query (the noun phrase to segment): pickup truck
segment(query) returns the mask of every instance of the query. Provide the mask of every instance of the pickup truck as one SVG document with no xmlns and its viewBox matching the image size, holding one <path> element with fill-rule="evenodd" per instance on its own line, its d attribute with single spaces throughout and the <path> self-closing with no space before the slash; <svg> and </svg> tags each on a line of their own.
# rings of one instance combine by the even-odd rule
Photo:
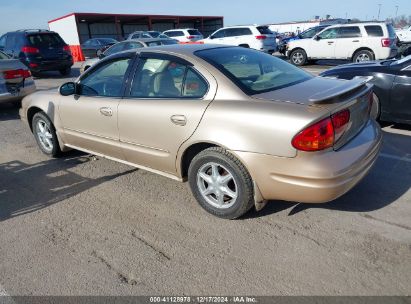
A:
<svg viewBox="0 0 411 304">
<path fill-rule="evenodd" d="M 406 28 L 396 31 L 396 33 L 400 41 L 400 42 L 405 43 L 411 43 L 411 26 L 407 27 L 409 28 Z"/>
</svg>

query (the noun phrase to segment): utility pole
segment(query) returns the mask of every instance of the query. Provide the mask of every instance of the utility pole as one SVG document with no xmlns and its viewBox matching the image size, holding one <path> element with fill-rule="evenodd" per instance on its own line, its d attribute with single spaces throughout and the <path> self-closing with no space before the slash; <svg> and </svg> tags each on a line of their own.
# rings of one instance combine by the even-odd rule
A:
<svg viewBox="0 0 411 304">
<path fill-rule="evenodd" d="M 380 19 L 381 5 L 382 4 L 378 4 L 379 8 L 378 13 L 377 21 L 381 20 Z"/>
<path fill-rule="evenodd" d="M 398 14 L 398 12 L 399 6 L 397 5 L 395 6 L 396 8 L 395 18 L 397 18 Z"/>
</svg>

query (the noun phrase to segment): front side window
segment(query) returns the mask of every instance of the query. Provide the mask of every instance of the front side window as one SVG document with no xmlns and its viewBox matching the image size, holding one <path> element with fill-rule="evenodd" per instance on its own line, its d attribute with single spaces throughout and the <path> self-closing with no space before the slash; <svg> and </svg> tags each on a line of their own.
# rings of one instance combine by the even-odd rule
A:
<svg viewBox="0 0 411 304">
<path fill-rule="evenodd" d="M 339 38 L 355 38 L 360 37 L 362 36 L 360 28 L 356 26 L 352 26 L 354 27 L 341 27 L 339 33 Z"/>
<path fill-rule="evenodd" d="M 121 91 L 124 80 L 125 75 L 131 61 L 131 58 L 121 58 L 110 61 L 98 66 L 97 68 L 90 72 L 85 75 L 85 77 L 80 80 L 80 90 L 79 95 L 88 96 L 122 97 Z"/>
<path fill-rule="evenodd" d="M 236 47 L 228 47 L 224 48 L 220 48 L 203 50 L 195 52 L 195 55 L 203 59 L 218 69 L 231 80 L 241 89 L 246 93 L 250 95 L 271 91 L 282 88 L 311 79 L 311 75 L 300 69 L 282 60 L 264 53 L 253 50 Z"/>
<path fill-rule="evenodd" d="M 317 32 L 316 28 L 311 28 L 313 29 L 310 29 L 300 34 L 300 37 L 301 39 L 312 38 Z"/>
<path fill-rule="evenodd" d="M 205 95 L 208 87 L 205 81 L 190 66 L 171 60 L 152 58 L 147 58 L 135 74 L 131 89 L 130 96 L 132 97 L 147 98 L 174 98 L 183 97 L 200 98 Z"/>
<path fill-rule="evenodd" d="M 325 30 L 319 34 L 317 35 L 322 39 L 335 39 L 337 37 L 339 28 L 333 28 Z"/>
</svg>

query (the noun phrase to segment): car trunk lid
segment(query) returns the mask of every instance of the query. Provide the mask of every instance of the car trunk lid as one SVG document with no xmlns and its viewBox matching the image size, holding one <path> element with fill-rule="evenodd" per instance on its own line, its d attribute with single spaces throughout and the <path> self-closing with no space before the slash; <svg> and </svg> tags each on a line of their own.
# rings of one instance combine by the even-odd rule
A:
<svg viewBox="0 0 411 304">
<path fill-rule="evenodd" d="M 349 126 L 345 132 L 334 145 L 335 150 L 341 147 L 356 135 L 365 126 L 369 119 L 370 103 L 370 98 L 372 98 L 372 86 L 368 84 L 369 78 L 358 78 L 351 80 L 341 80 L 322 78 L 317 77 L 301 83 L 285 88 L 255 95 L 253 97 L 258 99 L 271 100 L 278 102 L 286 102 L 299 104 L 307 106 L 307 111 L 311 107 L 320 107 L 326 109 L 330 116 L 343 110 L 348 109 L 350 112 L 350 117 Z M 322 119 L 322 116 L 317 119 Z"/>
</svg>

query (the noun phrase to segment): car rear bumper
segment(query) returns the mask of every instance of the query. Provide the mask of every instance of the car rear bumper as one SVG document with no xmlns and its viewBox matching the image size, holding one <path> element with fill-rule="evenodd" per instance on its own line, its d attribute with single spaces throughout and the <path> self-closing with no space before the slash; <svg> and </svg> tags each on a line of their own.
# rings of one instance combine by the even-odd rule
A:
<svg viewBox="0 0 411 304">
<path fill-rule="evenodd" d="M 68 60 L 50 60 L 34 61 L 30 61 L 26 63 L 26 64 L 32 72 L 52 71 L 56 71 L 65 69 L 70 68 L 73 64 L 73 60 Z M 32 65 L 34 64 L 35 66 Z"/>
<path fill-rule="evenodd" d="M 286 158 L 254 153 L 233 151 L 245 164 L 258 187 L 263 198 L 267 200 L 281 200 L 305 203 L 324 203 L 340 197 L 354 187 L 369 171 L 377 159 L 382 141 L 382 131 L 375 121 L 370 120 L 360 133 L 347 144 L 337 151 L 331 150 L 316 153 L 304 152 L 299 152 L 296 158 Z"/>
<path fill-rule="evenodd" d="M 35 85 L 33 81 L 30 81 L 26 83 L 16 91 L 14 92 L 0 92 L 0 103 L 7 102 L 17 101 L 21 99 L 29 94 L 34 93 L 36 89 Z"/>
</svg>

